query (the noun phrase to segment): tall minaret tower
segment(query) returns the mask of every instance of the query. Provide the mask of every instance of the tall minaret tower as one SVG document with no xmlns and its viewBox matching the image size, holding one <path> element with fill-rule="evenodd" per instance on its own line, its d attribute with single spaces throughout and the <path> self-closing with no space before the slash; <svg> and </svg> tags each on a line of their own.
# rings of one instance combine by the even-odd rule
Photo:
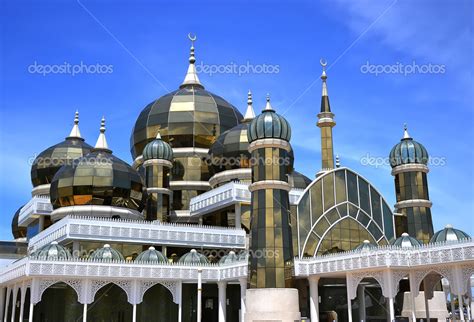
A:
<svg viewBox="0 0 474 322">
<path fill-rule="evenodd" d="M 334 160 L 333 143 L 332 128 L 337 124 L 334 120 L 335 115 L 331 112 L 327 88 L 327 79 L 326 70 L 327 62 L 321 58 L 320 62 L 323 69 L 321 77 L 322 83 L 322 91 L 321 106 L 320 113 L 316 116 L 318 116 L 318 120 L 317 125 L 321 130 L 321 144 L 322 166 L 322 171 L 334 169 Z"/>
<path fill-rule="evenodd" d="M 429 169 L 427 165 L 429 157 L 427 151 L 423 145 L 412 138 L 408 133 L 407 128 L 405 124 L 403 139 L 393 147 L 390 153 L 390 162 L 392 169 L 391 173 L 395 178 L 395 183 L 396 199 L 395 210 L 396 214 L 395 219 L 396 235 L 401 236 L 404 232 L 422 241 L 427 244 L 433 234 L 433 228 L 431 212 L 431 208 L 432 204 L 429 198 L 427 176 Z"/>
<path fill-rule="evenodd" d="M 251 121 L 247 133 L 249 144 L 248 150 L 251 154 L 252 166 L 252 183 L 249 187 L 251 194 L 251 214 L 248 281 L 250 288 L 246 293 L 247 311 L 245 317 L 245 321 L 266 320 L 278 320 L 291 321 L 300 320 L 298 290 L 292 288 L 292 269 L 293 253 L 291 227 L 289 221 L 290 216 L 289 193 L 291 188 L 288 179 L 293 162 L 290 143 L 291 129 L 287 120 L 275 112 L 271 105 L 269 96 L 267 96 L 267 102 L 263 112 Z"/>
<path fill-rule="evenodd" d="M 145 172 L 145 185 L 146 183 L 148 198 L 147 196 L 146 219 L 149 220 L 158 220 L 162 222 L 167 222 L 169 216 L 172 191 L 170 190 L 169 179 L 170 169 L 172 168 L 173 154 L 171 146 L 162 140 L 159 130 L 156 139 L 148 143 L 143 150 L 143 156 Z"/>
</svg>

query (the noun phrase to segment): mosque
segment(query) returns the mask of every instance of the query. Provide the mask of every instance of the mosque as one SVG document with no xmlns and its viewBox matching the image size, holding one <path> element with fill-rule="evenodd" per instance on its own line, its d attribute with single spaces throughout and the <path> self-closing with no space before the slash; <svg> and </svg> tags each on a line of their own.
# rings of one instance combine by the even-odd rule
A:
<svg viewBox="0 0 474 322">
<path fill-rule="evenodd" d="M 101 120 L 98 138 L 94 146 L 87 144 L 79 129 L 79 115 L 76 111 L 72 129 L 65 139 L 40 153 L 31 166 L 32 197 L 14 213 L 12 224 L 13 241 L 0 241 L 0 315 L 4 321 L 88 321 L 92 322 L 159 321 L 197 322 L 308 321 L 443 321 L 447 319 L 472 320 L 472 278 L 474 271 L 474 241 L 463 231 L 449 226 L 434 232 L 428 186 L 429 156 L 426 148 L 409 135 L 406 127 L 400 141 L 388 152 L 396 194 L 396 205 L 390 205 L 370 181 L 352 169 L 342 166 L 334 154 L 333 133 L 336 123 L 328 94 L 326 64 L 323 60 L 321 107 L 315 120 L 321 136 L 321 166 L 313 180 L 295 170 L 290 123 L 274 109 L 268 95 L 264 108 L 255 113 L 251 91 L 247 96 L 247 108 L 244 114 L 223 98 L 207 90 L 198 78 L 193 37 L 192 42 L 187 73 L 179 88 L 147 104 L 138 115 L 130 137 L 131 165 L 117 157 L 107 142 L 105 118 Z"/>
</svg>

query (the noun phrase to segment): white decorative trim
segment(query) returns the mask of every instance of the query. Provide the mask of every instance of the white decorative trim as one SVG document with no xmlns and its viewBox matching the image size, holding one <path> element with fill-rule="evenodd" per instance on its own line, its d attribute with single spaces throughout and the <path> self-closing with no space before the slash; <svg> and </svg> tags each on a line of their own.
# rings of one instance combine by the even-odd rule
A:
<svg viewBox="0 0 474 322">
<path fill-rule="evenodd" d="M 397 210 L 405 208 L 414 207 L 424 207 L 431 208 L 432 206 L 432 202 L 428 200 L 420 199 L 409 199 L 411 200 L 406 200 L 398 202 L 393 206 L 397 209 Z"/>
<path fill-rule="evenodd" d="M 263 180 L 265 181 L 260 181 L 252 183 L 249 187 L 249 191 L 252 192 L 257 190 L 268 189 L 278 189 L 285 190 L 289 192 L 291 189 L 291 187 L 289 183 L 284 181 L 276 180 Z"/>
<path fill-rule="evenodd" d="M 169 189 L 165 188 L 153 187 L 149 188 L 146 188 L 148 194 L 149 193 L 155 193 L 171 195 L 173 194 L 173 191 Z"/>
<path fill-rule="evenodd" d="M 33 188 L 31 192 L 32 197 L 39 196 L 47 196 L 49 199 L 50 191 L 50 184 L 43 184 Z"/>
<path fill-rule="evenodd" d="M 289 152 L 291 152 L 291 147 L 290 143 L 284 140 L 273 138 L 267 138 L 263 139 L 259 139 L 250 143 L 248 147 L 248 150 L 250 153 L 257 149 L 264 148 L 279 148 L 284 149 Z"/>
<path fill-rule="evenodd" d="M 143 164 L 144 167 L 146 167 L 150 165 L 161 165 L 165 166 L 169 168 L 172 168 L 173 165 L 172 162 L 169 161 L 164 159 L 149 159 L 151 160 L 146 160 Z"/>
<path fill-rule="evenodd" d="M 172 189 L 176 189 L 195 190 L 193 189 L 202 190 L 208 190 L 210 189 L 210 185 L 208 181 L 170 181 L 170 188 Z"/>
<path fill-rule="evenodd" d="M 213 188 L 219 184 L 226 182 L 228 182 L 235 179 L 242 180 L 251 180 L 251 169 L 249 168 L 242 168 L 240 169 L 236 169 L 226 170 L 222 172 L 216 174 L 209 179 L 210 186 Z"/>
<path fill-rule="evenodd" d="M 98 217 L 111 218 L 114 216 L 118 216 L 123 219 L 136 219 L 140 220 L 144 219 L 143 214 L 135 210 L 130 209 L 121 207 L 110 206 L 100 205 L 77 205 L 73 206 L 63 207 L 53 210 L 51 214 L 52 221 L 57 221 L 67 216 L 73 215 L 80 217 L 92 217 L 90 216 Z"/>
<path fill-rule="evenodd" d="M 189 148 L 173 148 L 173 156 L 176 157 L 196 156 L 202 157 L 206 157 L 208 154 L 209 149 L 201 148 L 197 148 L 191 147 Z"/>
<path fill-rule="evenodd" d="M 143 157 L 144 156 L 140 155 L 136 157 L 132 164 L 132 166 L 136 171 L 143 163 Z"/>
<path fill-rule="evenodd" d="M 393 168 L 391 172 L 392 176 L 394 176 L 400 173 L 409 172 L 419 172 L 428 173 L 429 169 L 426 165 L 422 164 L 408 163 L 410 164 L 405 164 L 399 165 Z"/>
</svg>

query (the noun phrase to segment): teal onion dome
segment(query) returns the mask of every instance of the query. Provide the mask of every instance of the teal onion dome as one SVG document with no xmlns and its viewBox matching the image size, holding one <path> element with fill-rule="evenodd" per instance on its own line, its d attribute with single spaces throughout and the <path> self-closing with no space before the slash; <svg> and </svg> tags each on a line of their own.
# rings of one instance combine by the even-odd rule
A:
<svg viewBox="0 0 474 322">
<path fill-rule="evenodd" d="M 91 260 L 105 260 L 109 261 L 118 260 L 122 260 L 123 262 L 124 258 L 123 255 L 119 252 L 111 247 L 110 246 L 109 244 L 105 244 L 103 247 L 94 251 L 90 257 Z"/>
<path fill-rule="evenodd" d="M 227 264 L 235 262 L 239 260 L 239 256 L 237 255 L 236 255 L 234 251 L 230 251 L 227 255 L 223 256 L 219 261 L 220 264 Z"/>
<path fill-rule="evenodd" d="M 199 253 L 194 249 L 191 250 L 191 251 L 182 255 L 178 261 L 179 263 L 186 264 L 205 264 L 209 263 L 209 261 L 204 255 Z"/>
<path fill-rule="evenodd" d="M 417 239 L 410 236 L 406 233 L 403 233 L 403 234 L 392 242 L 392 245 L 397 246 L 404 248 L 409 248 L 419 246 L 423 245 L 422 244 L 422 242 Z"/>
<path fill-rule="evenodd" d="M 392 168 L 400 165 L 407 164 L 421 164 L 426 165 L 428 164 L 429 156 L 427 151 L 425 147 L 420 143 L 411 138 L 408 133 L 406 126 L 405 128 L 404 136 L 399 143 L 394 146 L 391 151 L 389 157 L 390 164 Z"/>
<path fill-rule="evenodd" d="M 142 153 L 144 161 L 154 159 L 161 159 L 166 160 L 172 162 L 173 160 L 173 151 L 171 147 L 167 142 L 163 141 L 159 132 L 158 131 L 157 137 L 146 145 Z"/>
<path fill-rule="evenodd" d="M 253 119 L 249 126 L 247 134 L 249 143 L 261 139 L 271 138 L 284 140 L 289 142 L 291 138 L 291 128 L 287 120 L 282 116 L 276 113 L 274 109 L 270 106 L 270 99 L 267 95 L 267 103 L 265 108 L 260 115 Z"/>
<path fill-rule="evenodd" d="M 42 247 L 37 251 L 32 254 L 32 258 L 34 259 L 43 260 L 67 260 L 72 258 L 72 257 L 68 249 L 61 245 L 60 245 L 55 241 L 54 241 L 49 244 Z"/>
<path fill-rule="evenodd" d="M 451 225 L 447 225 L 445 228 L 435 233 L 432 237 L 430 241 L 430 243 L 453 241 L 469 239 L 471 238 L 468 234 L 463 231 L 453 228 Z"/>
<path fill-rule="evenodd" d="M 149 249 L 139 254 L 135 260 L 135 262 L 149 262 L 166 263 L 169 261 L 168 260 L 161 252 L 156 250 L 152 245 Z"/>
<path fill-rule="evenodd" d="M 364 240 L 363 243 L 354 248 L 354 250 L 361 251 L 365 251 L 373 249 L 377 247 L 378 246 L 372 243 L 368 240 Z"/>
</svg>

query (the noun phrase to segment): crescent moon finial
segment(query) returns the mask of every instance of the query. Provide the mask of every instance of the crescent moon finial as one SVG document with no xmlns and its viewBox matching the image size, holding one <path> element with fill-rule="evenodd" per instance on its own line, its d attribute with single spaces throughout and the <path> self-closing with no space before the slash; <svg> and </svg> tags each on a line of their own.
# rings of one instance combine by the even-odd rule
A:
<svg viewBox="0 0 474 322">
<path fill-rule="evenodd" d="M 188 33 L 188 37 L 190 41 L 191 40 L 193 42 L 197 39 L 196 35 L 192 35 L 192 33 Z"/>
<path fill-rule="evenodd" d="M 320 63 L 323 68 L 327 66 L 327 61 L 323 58 L 321 58 L 320 61 Z"/>
</svg>

